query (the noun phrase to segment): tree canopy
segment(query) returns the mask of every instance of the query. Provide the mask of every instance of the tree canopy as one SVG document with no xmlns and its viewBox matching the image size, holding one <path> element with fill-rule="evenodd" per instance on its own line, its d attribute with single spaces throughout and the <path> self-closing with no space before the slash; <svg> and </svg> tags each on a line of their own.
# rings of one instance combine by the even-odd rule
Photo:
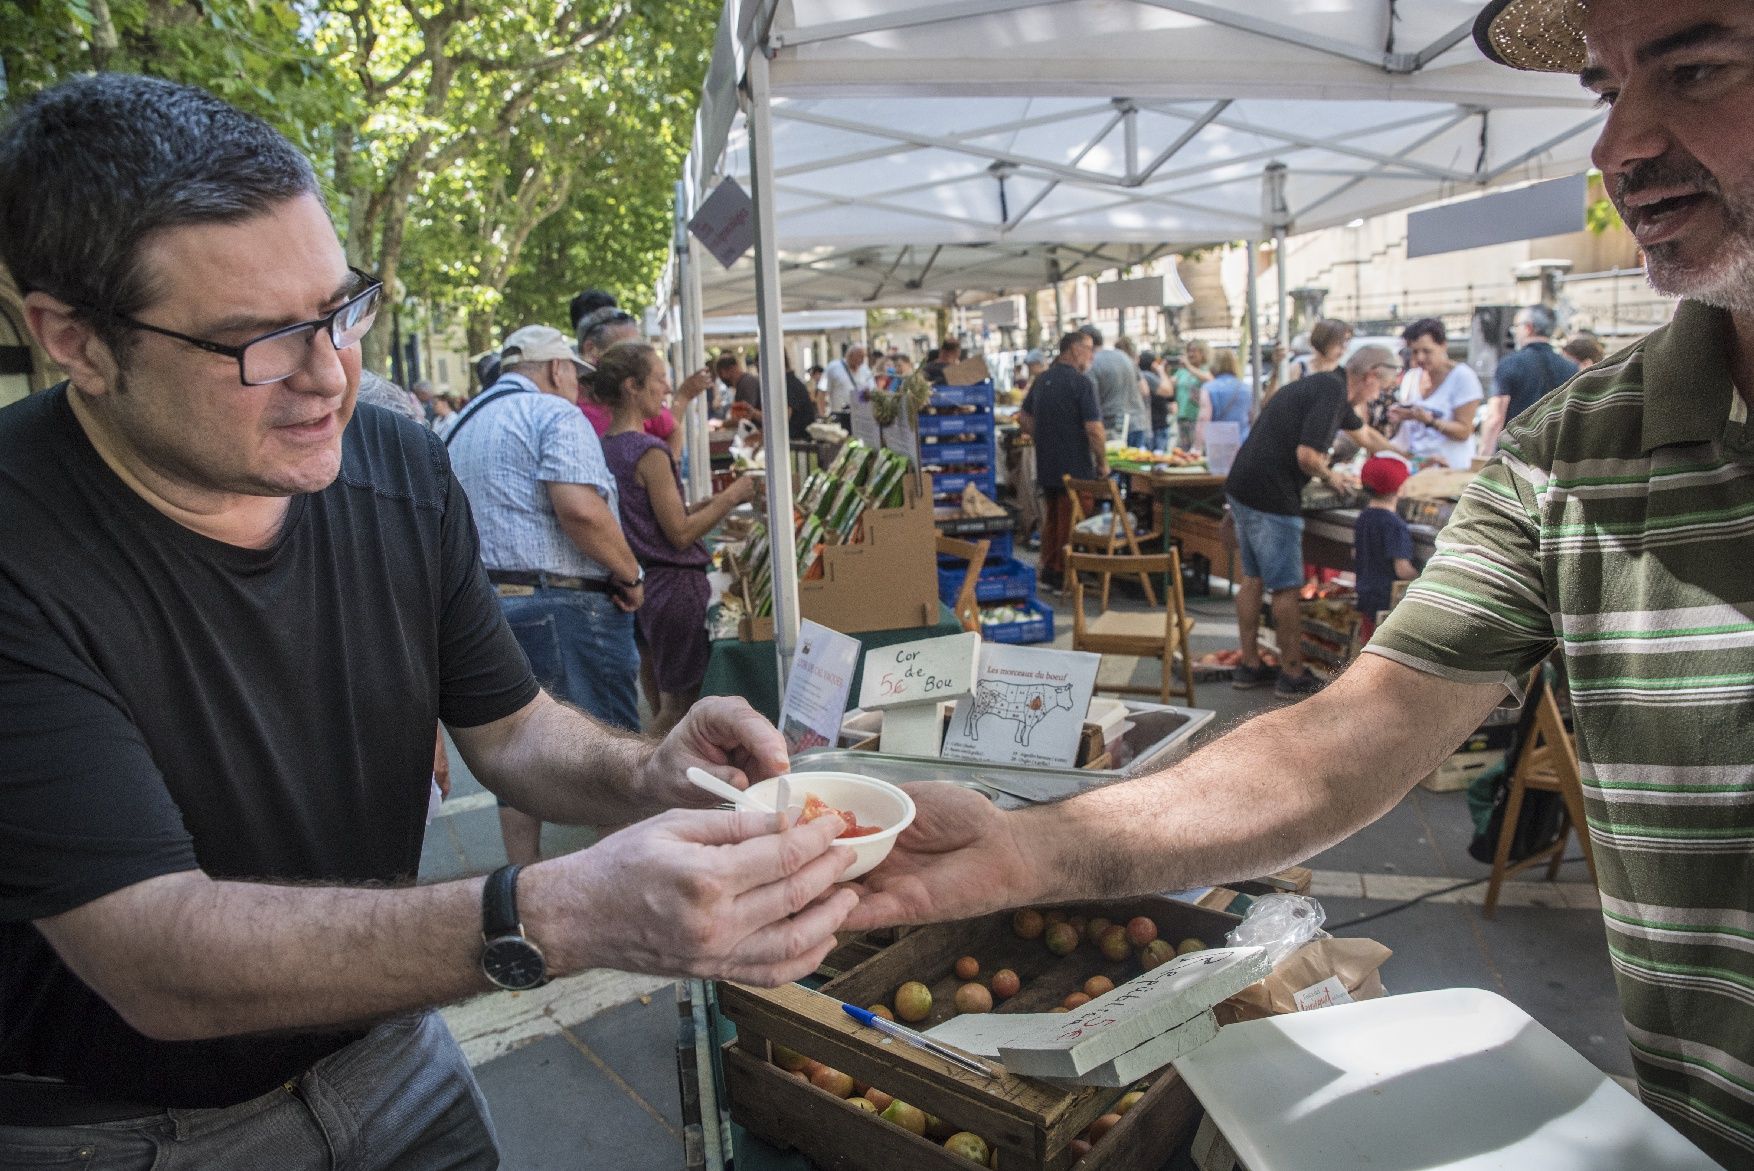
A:
<svg viewBox="0 0 1754 1171">
<path fill-rule="evenodd" d="M 0 0 L 0 19 L 9 30 L 0 52 L 8 103 L 85 69 L 131 70 L 198 84 L 273 123 L 309 153 L 324 176 L 349 261 L 383 277 L 393 303 L 408 313 L 464 314 L 471 346 L 480 347 L 517 325 L 537 320 L 564 326 L 567 298 L 585 284 L 607 288 L 637 307 L 658 273 L 671 228 L 669 208 L 719 10 L 708 0 L 633 5 L 629 0 L 519 0 L 487 6 L 468 0 L 322 0 L 314 5 L 273 0 L 205 0 L 200 6 L 158 0 Z M 383 362 L 388 330 L 369 335 L 368 365 Z"/>
</svg>

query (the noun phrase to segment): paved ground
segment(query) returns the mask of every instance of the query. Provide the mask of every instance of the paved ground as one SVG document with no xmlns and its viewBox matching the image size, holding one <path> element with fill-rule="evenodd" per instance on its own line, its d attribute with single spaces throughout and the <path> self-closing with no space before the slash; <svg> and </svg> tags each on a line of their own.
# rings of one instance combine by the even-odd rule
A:
<svg viewBox="0 0 1754 1171">
<path fill-rule="evenodd" d="M 1318 872 L 1316 889 L 1336 933 L 1370 935 L 1396 951 L 1381 973 L 1391 994 L 1459 985 L 1480 987 L 1504 994 L 1610 1074 L 1627 1075 L 1630 1065 L 1594 897 L 1581 862 L 1565 866 L 1558 884 L 1512 883 L 1494 920 L 1483 918 L 1478 907 L 1479 885 L 1396 910 L 1403 901 L 1487 874 L 1464 850 L 1471 832 L 1462 793 L 1432 794 L 1417 788 L 1386 817 L 1309 862 Z M 677 1011 L 672 985 L 610 973 L 588 973 L 531 994 L 491 996 L 446 1012 L 473 1062 L 495 1115 L 509 1171 L 585 1167 L 610 1171 L 672 1171 L 683 1162 L 675 1058 Z M 431 881 L 484 872 L 504 862 L 492 802 L 456 760 L 454 795 L 428 832 L 421 876 Z M 1233 611 L 1221 595 L 1189 601 L 1199 623 L 1193 639 L 1195 655 L 1236 645 Z M 1227 727 L 1275 703 L 1266 691 L 1238 692 L 1222 682 L 1200 687 L 1197 705 L 1218 712 L 1217 729 Z M 740 1168 L 802 1168 L 802 1164 L 752 1142 L 739 1150 Z M 590 832 L 550 827 L 543 844 L 550 854 L 589 844 Z M 1388 911 L 1388 915 L 1353 928 L 1348 921 Z M 1155 664 L 1138 664 L 1139 679 Z"/>
</svg>

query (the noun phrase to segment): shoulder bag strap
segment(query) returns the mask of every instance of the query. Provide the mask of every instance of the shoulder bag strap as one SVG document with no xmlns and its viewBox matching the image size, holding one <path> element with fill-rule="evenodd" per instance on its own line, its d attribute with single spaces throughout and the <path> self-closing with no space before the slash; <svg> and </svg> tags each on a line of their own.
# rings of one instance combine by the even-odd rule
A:
<svg viewBox="0 0 1754 1171">
<path fill-rule="evenodd" d="M 513 383 L 505 389 L 489 393 L 468 406 L 442 440 L 448 448 L 452 444 L 463 429 L 483 409 L 490 403 L 514 394 L 530 392 L 530 388 L 519 383 Z"/>
</svg>

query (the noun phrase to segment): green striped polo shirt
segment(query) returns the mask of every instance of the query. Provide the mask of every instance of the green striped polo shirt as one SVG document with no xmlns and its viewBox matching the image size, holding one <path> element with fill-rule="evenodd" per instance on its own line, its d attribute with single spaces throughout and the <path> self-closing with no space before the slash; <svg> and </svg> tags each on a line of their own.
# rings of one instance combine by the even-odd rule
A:
<svg viewBox="0 0 1754 1171">
<path fill-rule="evenodd" d="M 1643 1099 L 1724 1165 L 1747 1166 L 1754 1160 L 1754 431 L 1729 375 L 1733 330 L 1728 314 L 1683 301 L 1672 323 L 1544 398 L 1509 427 L 1501 451 L 1467 488 L 1422 575 L 1378 632 L 1368 650 L 1425 672 L 1468 682 L 1498 682 L 1520 700 L 1523 678 L 1557 643 L 1565 658 L 1608 945 Z"/>
</svg>

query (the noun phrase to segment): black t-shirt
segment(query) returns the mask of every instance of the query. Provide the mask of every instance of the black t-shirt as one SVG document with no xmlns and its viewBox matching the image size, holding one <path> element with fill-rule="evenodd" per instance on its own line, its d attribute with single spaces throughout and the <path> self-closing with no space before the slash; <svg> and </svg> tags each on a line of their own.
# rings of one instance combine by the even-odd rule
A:
<svg viewBox="0 0 1754 1171">
<path fill-rule="evenodd" d="M 73 414 L 63 385 L 0 411 L 0 713 L 0 1073 L 58 1077 L 103 1094 L 161 1106 L 204 1107 L 232 1104 L 268 1091 L 360 1034 L 344 1032 L 170 1043 L 143 1037 L 62 963 L 32 923 L 153 877 L 198 868 L 216 878 L 349 883 L 411 883 L 420 862 L 436 720 L 473 727 L 516 712 L 536 696 L 536 685 L 481 568 L 470 507 L 432 433 L 379 407 L 361 406 L 345 431 L 340 476 L 324 491 L 292 497 L 283 532 L 270 549 L 227 546 L 176 524 L 125 486 L 95 452 Z"/>
<path fill-rule="evenodd" d="M 788 433 L 791 440 L 800 442 L 809 441 L 808 427 L 818 419 L 815 400 L 805 383 L 794 373 L 788 370 L 785 375 L 788 411 Z"/>
<path fill-rule="evenodd" d="M 1057 361 L 1035 379 L 1021 409 L 1034 419 L 1033 437 L 1036 448 L 1037 481 L 1045 489 L 1063 490 L 1063 474 L 1086 479 L 1094 477 L 1095 469 L 1085 424 L 1102 420 L 1094 383 L 1070 365 Z"/>
<path fill-rule="evenodd" d="M 1154 371 L 1143 371 L 1142 376 L 1147 385 L 1149 410 L 1152 430 L 1159 430 L 1169 427 L 1169 411 L 1174 402 L 1173 396 L 1164 398 L 1160 393 L 1163 378 Z"/>
<path fill-rule="evenodd" d="M 734 389 L 734 401 L 745 403 L 759 410 L 761 409 L 761 383 L 759 374 L 753 371 L 747 371 L 739 377 Z"/>
<path fill-rule="evenodd" d="M 1300 515 L 1302 486 L 1309 478 L 1297 464 L 1296 449 L 1305 445 L 1325 454 L 1331 447 L 1338 431 L 1362 428 L 1363 423 L 1347 402 L 1347 383 L 1342 371 L 1316 373 L 1286 385 L 1266 403 L 1236 456 L 1225 485 L 1225 493 L 1251 509 L 1282 515 Z"/>
</svg>

